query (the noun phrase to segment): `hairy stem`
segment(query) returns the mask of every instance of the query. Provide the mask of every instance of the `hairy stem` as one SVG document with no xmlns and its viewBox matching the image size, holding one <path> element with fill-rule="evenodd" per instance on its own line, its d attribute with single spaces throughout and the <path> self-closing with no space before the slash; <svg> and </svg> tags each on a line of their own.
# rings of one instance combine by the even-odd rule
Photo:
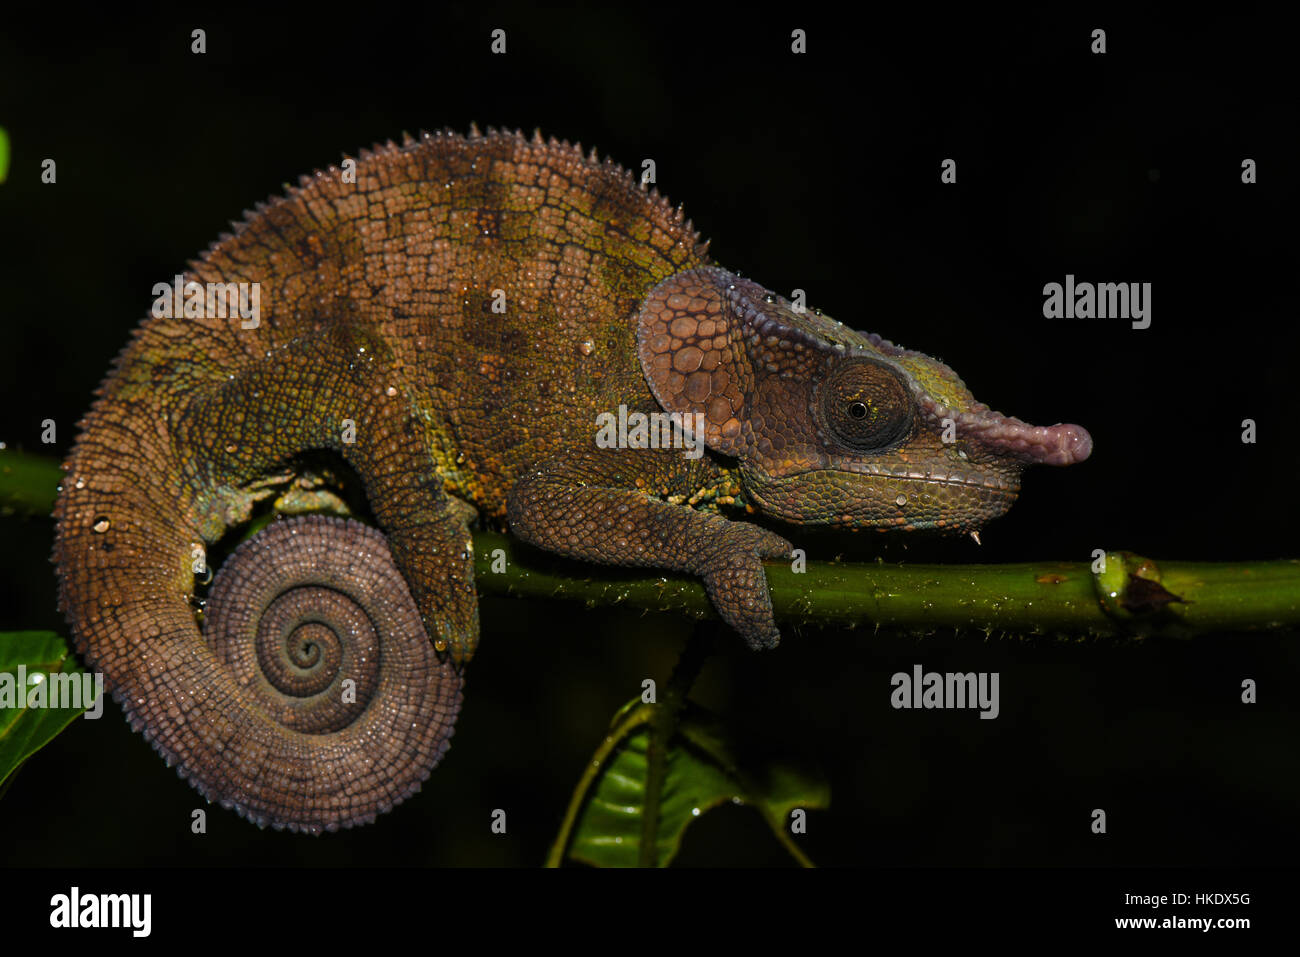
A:
<svg viewBox="0 0 1300 957">
<path fill-rule="evenodd" d="M 1103 569 L 1097 562 L 1042 562 L 995 565 L 911 565 L 809 561 L 804 573 L 796 573 L 785 563 L 769 562 L 766 567 L 776 619 L 781 623 L 876 627 L 921 634 L 951 629 L 973 633 L 1006 632 L 1031 635 L 1146 636 L 1190 637 L 1214 632 L 1274 630 L 1300 626 L 1300 560 L 1225 563 L 1159 562 L 1121 551 L 1107 553 Z M 698 579 L 589 565 L 556 557 L 490 531 L 474 534 L 477 583 L 480 593 L 574 601 L 712 618 L 715 614 Z M 63 474 L 51 458 L 0 450 L 0 515 L 48 515 Z"/>
</svg>

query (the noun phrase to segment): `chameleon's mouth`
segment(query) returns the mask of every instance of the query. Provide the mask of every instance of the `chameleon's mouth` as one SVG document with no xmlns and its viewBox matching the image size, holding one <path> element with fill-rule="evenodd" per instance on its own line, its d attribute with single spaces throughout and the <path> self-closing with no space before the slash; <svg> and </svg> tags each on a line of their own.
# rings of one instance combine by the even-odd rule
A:
<svg viewBox="0 0 1300 957">
<path fill-rule="evenodd" d="M 1015 472 L 983 472 L 938 468 L 912 468 L 898 464 L 890 466 L 859 464 L 856 469 L 818 469 L 778 478 L 744 469 L 746 493 L 761 512 L 793 523 L 847 528 L 911 529 L 944 528 L 956 530 L 975 529 L 1006 512 L 1017 498 L 1020 486 Z"/>
<path fill-rule="evenodd" d="M 879 467 L 864 462 L 860 468 L 840 469 L 834 470 L 846 476 L 874 476 L 882 479 L 903 482 L 918 482 L 933 486 L 969 488 L 1008 496 L 1013 499 L 1019 494 L 1020 486 L 1018 476 L 1012 473 L 1000 472 L 973 472 L 955 469 L 934 468 L 914 469 L 903 466 Z"/>
</svg>

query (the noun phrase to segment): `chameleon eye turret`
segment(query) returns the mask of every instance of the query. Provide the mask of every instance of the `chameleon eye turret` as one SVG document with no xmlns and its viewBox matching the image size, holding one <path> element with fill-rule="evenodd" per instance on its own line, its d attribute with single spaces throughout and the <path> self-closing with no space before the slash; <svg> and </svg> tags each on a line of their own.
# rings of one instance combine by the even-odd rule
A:
<svg viewBox="0 0 1300 957">
<path fill-rule="evenodd" d="M 864 359 L 842 361 L 828 376 L 816 394 L 819 427 L 825 436 L 849 450 L 861 452 L 881 452 L 904 440 L 911 433 L 916 407 L 911 391 L 899 373 L 882 363 Z"/>
</svg>

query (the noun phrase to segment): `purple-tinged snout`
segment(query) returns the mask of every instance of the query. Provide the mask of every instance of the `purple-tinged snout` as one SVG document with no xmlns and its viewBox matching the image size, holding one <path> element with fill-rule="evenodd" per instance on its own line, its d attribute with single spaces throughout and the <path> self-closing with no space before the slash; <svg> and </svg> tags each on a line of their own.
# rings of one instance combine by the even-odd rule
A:
<svg viewBox="0 0 1300 957">
<path fill-rule="evenodd" d="M 959 432 L 992 450 L 1011 455 L 1029 464 L 1067 466 L 1084 461 L 1092 453 L 1093 441 L 1087 430 L 1076 424 L 1058 424 L 1050 426 L 1033 426 L 1018 419 L 989 411 L 959 414 L 956 418 Z"/>
</svg>

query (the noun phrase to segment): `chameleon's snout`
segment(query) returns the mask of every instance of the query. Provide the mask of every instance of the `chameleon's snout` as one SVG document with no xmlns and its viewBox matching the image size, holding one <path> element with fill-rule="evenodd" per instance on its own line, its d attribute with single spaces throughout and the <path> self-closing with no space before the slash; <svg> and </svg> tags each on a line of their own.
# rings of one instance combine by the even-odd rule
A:
<svg viewBox="0 0 1300 957">
<path fill-rule="evenodd" d="M 1030 425 L 1020 420 L 995 413 L 984 412 L 967 418 L 958 417 L 958 429 L 990 449 L 1019 459 L 1027 464 L 1066 466 L 1082 462 L 1090 456 L 1093 446 L 1093 441 L 1088 431 L 1077 424 L 1058 424 L 1046 427 Z"/>
</svg>

